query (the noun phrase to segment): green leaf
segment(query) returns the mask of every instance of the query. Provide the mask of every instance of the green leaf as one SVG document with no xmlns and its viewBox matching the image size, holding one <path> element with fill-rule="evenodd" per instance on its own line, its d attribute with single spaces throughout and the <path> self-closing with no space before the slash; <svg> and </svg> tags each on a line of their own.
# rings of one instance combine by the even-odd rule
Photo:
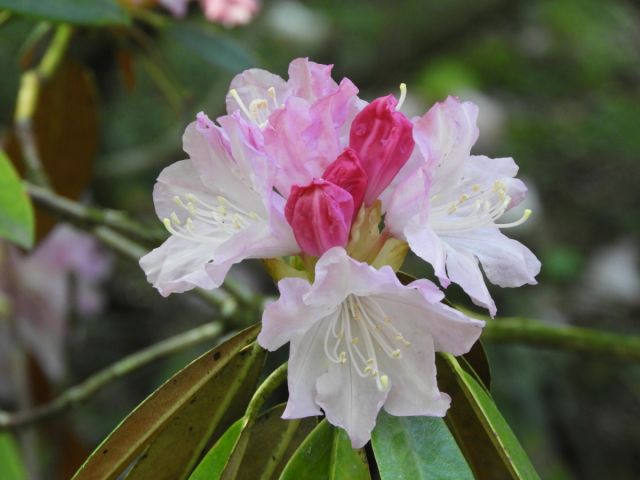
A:
<svg viewBox="0 0 640 480">
<path fill-rule="evenodd" d="M 169 36 L 199 56 L 205 61 L 215 66 L 226 70 L 232 73 L 238 72 L 254 66 L 256 62 L 252 55 L 241 45 L 229 38 L 221 35 L 209 28 L 202 27 L 187 23 L 182 22 L 178 23 L 174 22 L 166 31 Z"/>
<path fill-rule="evenodd" d="M 237 355 L 209 382 L 204 386 L 189 400 L 188 404 L 175 413 L 166 423 L 166 427 L 156 436 L 127 476 L 126 480 L 140 480 L 163 477 L 176 479 L 185 478 L 191 471 L 212 437 L 217 438 L 213 433 L 216 429 L 222 434 L 235 419 L 242 417 L 254 391 L 264 364 L 266 351 L 257 348 L 252 351 L 248 348 Z"/>
<path fill-rule="evenodd" d="M 245 421 L 236 422 L 225 434 L 225 441 L 218 442 L 209 452 L 191 476 L 189 480 L 210 480 L 228 477 L 240 479 L 258 479 L 262 480 L 277 479 L 288 460 L 298 447 L 314 428 L 316 424 L 315 418 L 308 418 L 300 420 L 285 420 L 281 418 L 285 408 L 285 404 L 280 404 L 261 414 L 249 428 L 243 429 Z M 235 448 L 241 440 L 240 436 L 246 436 L 246 444 L 242 455 L 235 456 L 238 452 Z M 234 472 L 229 469 L 229 465 L 234 465 Z"/>
<path fill-rule="evenodd" d="M 533 480 L 539 477 L 525 452 L 503 417 L 486 389 L 470 371 L 470 367 L 464 358 L 457 358 L 445 353 L 439 353 L 437 359 L 439 387 L 452 396 L 452 404 L 445 420 L 473 471 L 476 479 L 482 480 L 509 479 Z"/>
<path fill-rule="evenodd" d="M 239 437 L 242 429 L 244 419 L 241 418 L 234 423 L 218 440 L 196 468 L 189 478 L 189 480 L 215 480 L 219 479 Z"/>
<path fill-rule="evenodd" d="M 208 424 L 196 426 L 181 421 L 180 413 L 204 397 L 203 393 L 217 390 L 218 382 L 232 389 L 238 388 L 236 383 L 229 385 L 227 381 L 226 369 L 237 372 L 237 362 L 253 364 L 253 356 L 257 350 L 252 346 L 248 347 L 255 339 L 261 326 L 255 325 L 240 333 L 221 345 L 203 355 L 168 380 L 141 404 L 100 444 L 74 476 L 75 480 L 96 479 L 105 480 L 117 478 L 134 460 L 152 445 L 154 439 L 175 422 L 181 425 L 174 431 L 182 436 L 184 427 L 192 426 L 200 431 L 200 438 L 204 438 L 203 430 L 212 431 L 221 414 L 230 404 L 233 399 L 229 398 L 225 389 L 220 389 L 211 401 L 212 408 L 210 415 L 216 419 Z M 165 452 L 166 456 L 173 458 L 180 457 L 184 459 L 186 455 L 175 450 Z M 245 380 L 242 374 L 236 382 L 241 383 Z M 186 457 L 190 459 L 190 455 L 196 452 L 187 452 Z"/>
<path fill-rule="evenodd" d="M 344 430 L 333 427 L 324 419 L 300 446 L 296 452 L 289 461 L 283 471 L 280 480 L 340 480 L 344 479 L 355 480 L 370 480 L 370 475 L 367 460 L 363 450 L 354 450 Z"/>
<path fill-rule="evenodd" d="M 0 478 L 3 479 L 20 480 L 27 479 L 26 471 L 23 465 L 19 450 L 11 435 L 5 431 L 0 434 Z"/>
<path fill-rule="evenodd" d="M 100 25 L 123 24 L 129 23 L 129 17 L 116 0 L 0 0 L 0 9 L 4 8 L 16 13 L 48 20 L 65 22 L 83 25 Z"/>
<path fill-rule="evenodd" d="M 490 389 L 491 377 L 491 368 L 482 342 L 479 339 L 472 347 L 470 351 L 463 355 L 463 357 L 466 361 L 464 365 L 471 367 L 468 371 L 473 374 L 480 383 L 488 390 Z"/>
<path fill-rule="evenodd" d="M 19 177 L 5 153 L 0 150 L 0 238 L 4 238 L 26 248 L 30 248 L 33 244 L 34 234 L 34 217 L 33 208 Z"/>
<path fill-rule="evenodd" d="M 460 480 L 473 480 L 473 475 L 455 440 L 449 431 L 443 419 L 434 417 L 394 417 L 381 410 L 372 437 L 372 445 L 382 480 L 412 480 L 417 479 Z"/>
</svg>

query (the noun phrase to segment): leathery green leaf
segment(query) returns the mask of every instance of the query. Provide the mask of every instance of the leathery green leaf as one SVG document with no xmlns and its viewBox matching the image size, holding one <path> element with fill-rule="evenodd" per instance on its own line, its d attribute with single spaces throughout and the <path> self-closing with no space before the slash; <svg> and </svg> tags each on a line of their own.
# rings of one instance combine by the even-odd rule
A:
<svg viewBox="0 0 640 480">
<path fill-rule="evenodd" d="M 280 480 L 296 480 L 300 479 L 311 480 L 367 480 L 371 478 L 366 457 L 362 449 L 358 450 L 353 449 L 347 435 L 343 430 L 332 426 L 324 419 L 305 440 L 290 459 L 280 476 Z"/>
<path fill-rule="evenodd" d="M 33 208 L 19 177 L 6 155 L 0 149 L 0 238 L 4 238 L 26 248 L 30 248 L 33 244 L 34 230 L 34 219 Z"/>
<path fill-rule="evenodd" d="M 430 417 L 394 417 L 381 410 L 376 426 L 372 434 L 372 444 L 381 479 L 386 480 L 418 480 L 422 479 L 457 480 L 473 480 L 473 475 L 464 457 L 442 418 Z"/>
<path fill-rule="evenodd" d="M 85 25 L 96 25 L 127 24 L 129 20 L 128 16 L 117 0 L 18 0 L 0 0 L 0 9 L 5 8 L 16 13 L 54 21 L 59 21 Z"/>
<path fill-rule="evenodd" d="M 439 386 L 452 397 L 452 405 L 445 418 L 447 424 L 469 464 L 476 479 L 482 480 L 511 479 L 527 480 L 540 479 L 524 450 L 498 409 L 487 390 L 470 371 L 470 366 L 464 366 L 465 358 L 456 358 L 449 354 L 439 353 L 437 359 Z"/>
<path fill-rule="evenodd" d="M 11 434 L 7 432 L 0 432 L 0 478 L 4 479 L 21 480 L 27 480 L 27 475 L 20 454 L 19 450 Z"/>
<path fill-rule="evenodd" d="M 243 429 L 244 421 L 240 421 L 233 425 L 223 437 L 227 437 L 224 442 L 220 441 L 212 448 L 191 476 L 189 480 L 210 480 L 223 478 L 224 467 L 228 465 L 231 458 L 236 452 L 234 449 L 241 435 L 248 435 L 247 444 L 237 470 L 232 478 L 242 479 L 263 480 L 277 479 L 288 460 L 302 442 L 316 426 L 316 418 L 308 418 L 300 420 L 285 420 L 281 418 L 285 408 L 285 404 L 280 404 L 259 415 L 255 422 L 247 429 Z"/>
<path fill-rule="evenodd" d="M 189 480 L 217 480 L 219 479 L 239 437 L 243 426 L 243 419 L 241 418 L 234 423 L 218 440 L 201 461 L 189 478 Z"/>
<path fill-rule="evenodd" d="M 230 365 L 236 356 L 240 355 L 246 359 L 252 359 L 252 352 L 256 352 L 253 346 L 249 346 L 257 336 L 260 326 L 254 325 L 198 358 L 167 381 L 134 410 L 96 449 L 76 473 L 73 479 L 80 480 L 98 479 L 103 480 L 115 479 L 140 455 L 150 446 L 154 438 L 158 436 L 194 398 L 198 398 L 211 384 L 217 384 L 226 367 Z M 173 456 L 178 452 L 170 451 L 166 455 Z M 206 428 L 213 429 L 210 423 Z M 212 416 L 217 414 L 211 411 Z"/>
<path fill-rule="evenodd" d="M 205 449 L 206 444 L 210 441 L 215 430 L 223 431 L 235 420 L 243 416 L 246 407 L 253 393 L 263 367 L 266 351 L 254 345 L 254 347 L 248 347 L 237 355 L 182 408 L 168 420 L 165 428 L 156 436 L 127 476 L 127 480 L 143 480 L 151 478 L 166 478 L 177 479 L 186 478 Z"/>
</svg>

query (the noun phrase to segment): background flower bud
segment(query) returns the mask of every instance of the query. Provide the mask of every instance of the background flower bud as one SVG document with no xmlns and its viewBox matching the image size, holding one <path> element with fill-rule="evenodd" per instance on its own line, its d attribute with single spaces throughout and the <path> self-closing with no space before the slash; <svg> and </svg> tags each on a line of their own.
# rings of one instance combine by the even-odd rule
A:
<svg viewBox="0 0 640 480">
<path fill-rule="evenodd" d="M 324 179 L 314 179 L 311 184 L 304 186 L 293 186 L 285 207 L 285 216 L 292 228 L 298 244 L 304 253 L 314 256 L 320 256 L 327 250 L 335 246 L 343 246 L 347 244 L 353 213 L 353 197 L 344 189 Z"/>
<path fill-rule="evenodd" d="M 367 206 L 371 205 L 385 189 L 409 158 L 414 148 L 414 141 L 412 135 L 412 124 L 406 116 L 395 109 L 398 101 L 391 95 L 374 100 L 355 117 L 350 130 L 350 147 L 354 149 L 368 177 L 368 186 L 365 194 L 364 201 Z"/>
</svg>

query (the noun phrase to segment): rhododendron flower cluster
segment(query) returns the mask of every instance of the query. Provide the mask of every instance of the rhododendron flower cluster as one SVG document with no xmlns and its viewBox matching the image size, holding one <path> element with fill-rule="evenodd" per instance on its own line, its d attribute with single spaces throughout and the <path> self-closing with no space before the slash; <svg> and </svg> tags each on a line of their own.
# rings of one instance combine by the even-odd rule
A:
<svg viewBox="0 0 640 480">
<path fill-rule="evenodd" d="M 367 443 L 381 407 L 393 415 L 445 415 L 451 399 L 437 389 L 435 351 L 465 354 L 479 337 L 484 324 L 442 303 L 445 294 L 433 283 L 422 278 L 404 286 L 395 275 L 409 249 L 432 265 L 442 288 L 457 282 L 475 303 L 495 314 L 496 308 L 490 296 L 480 266 L 489 281 L 504 288 L 534 283 L 541 264 L 527 248 L 500 232 L 525 221 L 530 212 L 514 223 L 500 223 L 500 216 L 523 200 L 527 187 L 515 178 L 517 167 L 512 159 L 470 155 L 478 134 L 476 105 L 450 97 L 434 106 L 422 117 L 410 119 L 401 112 L 406 89 L 402 84 L 400 98 L 389 95 L 366 102 L 358 97 L 358 90 L 348 78 L 338 83 L 331 78 L 331 67 L 296 58 L 290 65 L 288 81 L 261 69 L 248 70 L 233 79 L 227 98 L 227 114 L 212 122 L 203 113 L 185 130 L 184 149 L 190 157 L 163 170 L 154 189 L 155 209 L 172 236 L 140 261 L 149 281 L 164 295 L 197 287 L 212 288 L 220 286 L 230 267 L 246 258 L 266 258 L 271 271 L 279 281 L 280 298 L 266 307 L 258 342 L 270 351 L 290 342 L 289 401 L 283 417 L 292 419 L 324 413 L 331 423 L 346 429 L 355 448 Z"/>
</svg>

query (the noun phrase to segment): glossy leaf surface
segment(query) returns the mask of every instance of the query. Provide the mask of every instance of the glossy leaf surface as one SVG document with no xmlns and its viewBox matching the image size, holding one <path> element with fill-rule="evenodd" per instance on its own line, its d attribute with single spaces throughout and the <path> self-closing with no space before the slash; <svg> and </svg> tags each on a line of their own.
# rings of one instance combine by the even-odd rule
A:
<svg viewBox="0 0 640 480">
<path fill-rule="evenodd" d="M 439 387 L 452 396 L 452 405 L 445 419 L 460 448 L 472 469 L 476 478 L 481 480 L 520 479 L 531 480 L 539 478 L 527 455 L 500 412 L 486 389 L 469 370 L 463 367 L 464 358 L 456 358 L 448 354 L 440 353 L 437 360 Z"/>
<path fill-rule="evenodd" d="M 295 480 L 299 479 L 312 480 L 366 480 L 371 479 L 367 460 L 363 450 L 357 450 L 353 449 L 346 433 L 341 429 L 335 428 L 324 419 L 306 439 L 291 458 L 284 469 L 279 479 L 284 480 Z"/>
<path fill-rule="evenodd" d="M 0 0 L 0 9 L 6 9 L 19 14 L 55 21 L 59 21 L 84 25 L 97 25 L 126 24 L 129 20 L 127 15 L 117 0 Z"/>
<path fill-rule="evenodd" d="M 32 205 L 23 187 L 21 180 L 4 152 L 0 151 L 0 238 L 7 239 L 25 248 L 29 248 L 33 245 L 34 227 L 34 217 Z"/>
<path fill-rule="evenodd" d="M 190 402 L 211 384 L 217 384 L 220 374 L 244 348 L 244 358 L 250 358 L 253 347 L 245 348 L 253 342 L 259 330 L 259 325 L 255 325 L 241 332 L 226 342 L 203 355 L 175 375 L 154 392 L 127 417 L 97 448 L 73 477 L 78 480 L 99 479 L 103 480 L 116 478 L 140 455 L 148 448 L 154 438 L 162 432 Z"/>
<path fill-rule="evenodd" d="M 422 479 L 457 480 L 473 480 L 473 475 L 455 440 L 449 431 L 443 419 L 434 417 L 394 417 L 381 410 L 372 437 L 372 445 L 382 480 L 418 480 Z"/>
</svg>

